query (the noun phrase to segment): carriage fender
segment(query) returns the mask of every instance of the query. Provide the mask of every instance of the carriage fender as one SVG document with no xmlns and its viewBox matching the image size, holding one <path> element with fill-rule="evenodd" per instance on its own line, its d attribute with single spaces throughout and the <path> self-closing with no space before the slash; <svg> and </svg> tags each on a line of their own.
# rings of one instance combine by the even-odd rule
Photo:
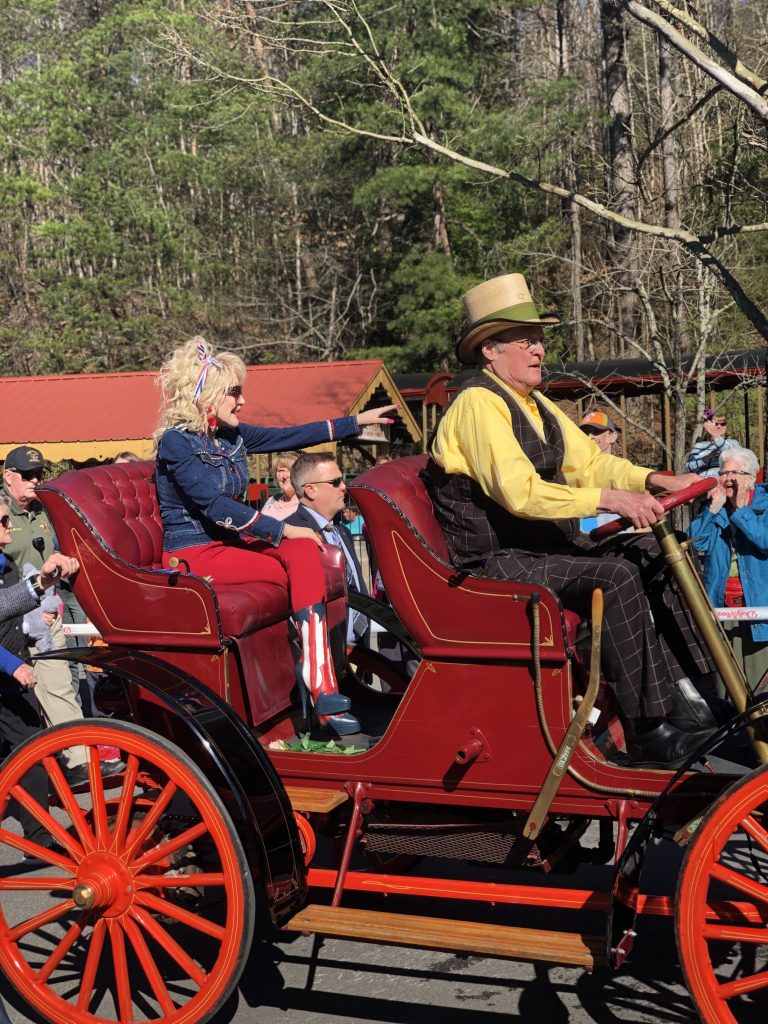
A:
<svg viewBox="0 0 768 1024">
<path fill-rule="evenodd" d="M 183 749 L 212 783 L 222 799 L 247 854 L 255 883 L 261 883 L 272 922 L 278 927 L 306 903 L 306 869 L 294 816 L 285 788 L 260 743 L 236 713 L 204 684 L 179 668 L 143 652 L 133 652 L 122 648 L 98 647 L 53 652 L 35 660 L 64 660 L 87 664 L 107 672 L 111 683 L 119 679 L 124 697 L 111 717 L 131 721 L 148 728 Z"/>
</svg>

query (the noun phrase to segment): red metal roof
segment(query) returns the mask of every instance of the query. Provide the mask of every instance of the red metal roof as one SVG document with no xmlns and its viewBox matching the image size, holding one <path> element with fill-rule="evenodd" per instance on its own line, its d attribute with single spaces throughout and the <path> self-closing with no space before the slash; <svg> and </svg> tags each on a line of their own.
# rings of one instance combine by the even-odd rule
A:
<svg viewBox="0 0 768 1024">
<path fill-rule="evenodd" d="M 117 373 L 0 378 L 0 458 L 13 446 L 19 444 L 47 445 L 89 442 L 118 442 L 150 438 L 158 423 L 161 397 L 154 372 Z M 248 368 L 244 394 L 246 402 L 243 420 L 273 426 L 282 426 L 345 415 L 353 410 L 384 366 L 382 360 L 361 360 L 333 363 L 278 364 Z"/>
</svg>

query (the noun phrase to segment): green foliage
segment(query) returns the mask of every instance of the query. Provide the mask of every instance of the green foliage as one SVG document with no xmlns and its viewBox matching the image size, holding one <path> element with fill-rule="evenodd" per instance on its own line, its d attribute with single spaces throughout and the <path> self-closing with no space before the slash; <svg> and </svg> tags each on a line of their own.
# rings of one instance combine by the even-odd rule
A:
<svg viewBox="0 0 768 1024">
<path fill-rule="evenodd" d="M 433 370 L 453 362 L 462 292 L 485 277 L 513 270 L 527 273 L 540 305 L 569 313 L 572 228 L 564 202 L 390 139 L 421 128 L 442 144 L 488 163 L 561 185 L 572 175 L 582 193 L 604 200 L 608 171 L 599 42 L 584 5 L 502 0 L 408 0 L 389 6 L 377 0 L 235 3 L 200 0 L 106 0 L 88 5 L 65 0 L 30 0 L 24 5 L 3 3 L 0 25 L 0 344 L 7 373 L 154 368 L 171 345 L 198 331 L 256 361 L 382 356 L 392 370 Z M 679 149 L 687 225 L 702 232 L 724 222 L 759 223 L 768 219 L 763 147 L 744 143 L 734 111 L 724 101 L 706 131 L 706 160 L 688 170 L 681 120 Z M 600 325 L 616 316 L 604 225 L 583 215 L 584 319 Z M 756 302 L 768 302 L 767 236 L 723 241 L 722 252 Z M 633 143 L 657 160 L 661 116 L 653 106 L 654 83 L 637 76 Z M 723 302 L 716 329 L 725 344 L 754 344 L 739 311 Z M 670 329 L 664 287 L 653 275 L 660 253 L 649 249 L 644 265 L 662 333 Z M 643 216 L 661 219 L 657 166 L 642 193 Z M 557 10 L 566 17 L 569 67 L 559 64 Z M 755 36 L 755 0 L 748 0 L 733 17 Z M 698 307 L 687 263 L 689 330 L 696 338 Z M 596 326 L 591 341 L 612 353 L 615 332 Z M 552 352 L 567 356 L 572 340 L 568 328 L 552 338 Z M 747 33 L 745 46 L 757 62 L 761 48 Z"/>
</svg>

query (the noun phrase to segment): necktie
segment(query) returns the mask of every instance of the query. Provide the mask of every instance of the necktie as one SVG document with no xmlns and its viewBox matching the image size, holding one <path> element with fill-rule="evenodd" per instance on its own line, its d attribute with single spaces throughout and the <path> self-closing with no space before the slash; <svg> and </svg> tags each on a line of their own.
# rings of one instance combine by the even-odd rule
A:
<svg viewBox="0 0 768 1024">
<path fill-rule="evenodd" d="M 346 581 L 348 590 L 360 590 L 356 574 L 346 547 L 338 531 L 333 523 L 328 523 L 323 529 L 327 534 L 332 543 L 340 548 L 343 556 Z M 367 618 L 360 612 L 350 610 L 350 624 L 355 638 L 362 637 L 367 628 Z M 354 637 L 348 637 L 350 641 Z"/>
</svg>

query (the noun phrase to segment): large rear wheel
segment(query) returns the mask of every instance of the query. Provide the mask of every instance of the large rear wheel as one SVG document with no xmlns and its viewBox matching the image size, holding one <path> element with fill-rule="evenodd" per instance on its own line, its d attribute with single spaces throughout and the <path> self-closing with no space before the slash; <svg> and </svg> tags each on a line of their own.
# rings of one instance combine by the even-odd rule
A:
<svg viewBox="0 0 768 1024">
<path fill-rule="evenodd" d="M 250 947 L 254 918 L 253 887 L 243 847 L 220 797 L 192 760 L 169 741 L 135 725 L 96 719 L 43 731 L 18 748 L 4 763 L 0 775 L 0 968 L 26 1001 L 50 1020 L 70 1024 L 95 1024 L 164 1021 L 168 1024 L 201 1024 L 219 1009 L 236 985 Z M 89 782 L 73 789 L 59 764 L 62 750 L 80 745 L 87 749 Z M 50 810 L 40 805 L 24 787 L 28 771 L 41 763 L 49 780 Z M 125 770 L 103 780 L 99 767 L 99 744 L 117 748 Z M 43 828 L 35 843 L 25 839 L 13 815 L 21 804 Z"/>
<path fill-rule="evenodd" d="M 733 784 L 709 809 L 686 852 L 678 884 L 675 919 L 678 947 L 688 987 L 704 1024 L 748 1024 L 765 1021 L 768 1010 L 768 765 Z"/>
</svg>

